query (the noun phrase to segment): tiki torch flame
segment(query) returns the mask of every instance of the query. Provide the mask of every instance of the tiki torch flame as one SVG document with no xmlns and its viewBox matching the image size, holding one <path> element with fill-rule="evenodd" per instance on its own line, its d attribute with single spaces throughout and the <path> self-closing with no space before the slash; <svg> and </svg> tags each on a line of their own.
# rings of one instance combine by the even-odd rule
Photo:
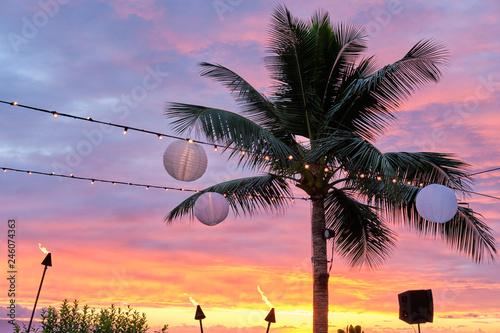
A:
<svg viewBox="0 0 500 333">
<path fill-rule="evenodd" d="M 194 306 L 198 306 L 198 303 L 191 297 L 189 297 L 190 301 L 192 302 Z"/>
<path fill-rule="evenodd" d="M 262 300 L 271 308 L 273 308 L 272 304 L 269 302 L 267 298 L 261 290 L 259 286 L 257 288 L 262 297 Z"/>
<path fill-rule="evenodd" d="M 48 254 L 49 252 L 46 248 L 41 246 L 40 242 L 39 245 L 38 243 L 40 249 L 44 254 Z"/>
<path fill-rule="evenodd" d="M 189 299 L 192 303 L 194 306 L 198 306 L 198 303 L 190 296 L 186 293 L 184 293 L 184 295 L 189 297 Z"/>
</svg>

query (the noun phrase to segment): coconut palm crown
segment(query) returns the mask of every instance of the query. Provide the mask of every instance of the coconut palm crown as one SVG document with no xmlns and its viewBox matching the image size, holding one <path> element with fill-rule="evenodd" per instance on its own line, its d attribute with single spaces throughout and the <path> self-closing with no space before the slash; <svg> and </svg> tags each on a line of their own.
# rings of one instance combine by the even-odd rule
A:
<svg viewBox="0 0 500 333">
<path fill-rule="evenodd" d="M 395 119 L 394 113 L 417 88 L 439 81 L 448 59 L 448 52 L 442 44 L 432 39 L 418 41 L 400 60 L 377 69 L 374 57 L 362 57 L 368 43 L 364 27 L 348 23 L 331 24 L 328 13 L 318 10 L 308 22 L 293 16 L 285 6 L 277 6 L 272 16 L 269 32 L 268 55 L 265 60 L 273 82 L 271 97 L 264 96 L 235 72 L 219 64 L 201 63 L 201 74 L 226 86 L 241 108 L 239 113 L 217 108 L 181 103 L 169 103 L 164 111 L 178 134 L 186 134 L 194 130 L 200 131 L 208 141 L 223 147 L 242 164 L 259 171 L 261 175 L 227 181 L 211 186 L 189 197 L 168 213 L 164 220 L 171 222 L 185 215 L 193 216 L 194 203 L 202 193 L 211 192 L 225 193 L 234 214 L 251 214 L 261 211 L 283 211 L 289 203 L 293 185 L 302 189 L 311 201 L 312 209 L 311 223 L 313 250 L 313 332 L 324 333 L 328 332 L 328 286 L 327 247 L 323 233 L 326 228 L 333 229 L 336 253 L 353 266 L 378 266 L 391 253 L 395 245 L 395 233 L 390 229 L 390 224 L 402 224 L 419 233 L 443 238 L 449 246 L 479 262 L 496 257 L 496 245 L 490 229 L 472 209 L 460 206 L 453 219 L 443 224 L 426 221 L 416 211 L 415 199 L 422 185 L 436 183 L 450 187 L 461 196 L 470 191 L 471 180 L 467 173 L 468 165 L 449 154 L 430 152 L 381 152 L 373 143 Z"/>
</svg>

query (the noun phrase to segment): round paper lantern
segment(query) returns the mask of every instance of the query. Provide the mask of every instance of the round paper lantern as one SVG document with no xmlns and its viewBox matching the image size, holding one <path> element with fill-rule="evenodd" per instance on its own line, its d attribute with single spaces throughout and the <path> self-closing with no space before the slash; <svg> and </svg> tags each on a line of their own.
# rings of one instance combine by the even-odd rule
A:
<svg viewBox="0 0 500 333">
<path fill-rule="evenodd" d="M 178 180 L 188 182 L 193 181 L 201 177 L 205 173 L 207 166 L 207 156 L 203 148 L 198 144 L 180 140 L 176 140 L 169 145 L 164 152 L 163 159 L 164 166 L 169 175 Z"/>
<path fill-rule="evenodd" d="M 419 214 L 425 219 L 432 222 L 445 223 L 454 217 L 458 208 L 458 201 L 454 192 L 448 187 L 438 184 L 431 184 L 420 190 L 416 198 L 416 207 Z"/>
<path fill-rule="evenodd" d="M 206 225 L 211 226 L 216 225 L 221 222 L 227 217 L 229 210 L 229 204 L 225 197 L 219 193 L 211 192 L 207 192 L 199 196 L 195 203 L 194 207 L 194 211 L 195 215 L 200 222 Z"/>
</svg>

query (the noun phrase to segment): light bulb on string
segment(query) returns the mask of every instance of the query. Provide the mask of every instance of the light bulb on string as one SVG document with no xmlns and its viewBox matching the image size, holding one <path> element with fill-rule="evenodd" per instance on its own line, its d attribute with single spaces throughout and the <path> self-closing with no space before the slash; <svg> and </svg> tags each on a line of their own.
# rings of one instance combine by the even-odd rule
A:
<svg viewBox="0 0 500 333">
<path fill-rule="evenodd" d="M 158 138 L 161 140 L 163 138 L 161 134 L 158 134 Z"/>
<path fill-rule="evenodd" d="M 127 133 L 128 128 L 125 127 L 123 131 L 123 135 L 126 135 Z"/>
<path fill-rule="evenodd" d="M 59 117 L 58 116 L 57 112 L 53 112 L 53 117 L 55 118 Z"/>
<path fill-rule="evenodd" d="M 217 152 L 218 150 L 218 148 L 215 144 L 214 149 L 214 151 Z"/>
<path fill-rule="evenodd" d="M 18 106 L 18 102 L 17 101 L 13 101 L 15 102 L 12 102 L 13 107 L 14 106 Z"/>
</svg>

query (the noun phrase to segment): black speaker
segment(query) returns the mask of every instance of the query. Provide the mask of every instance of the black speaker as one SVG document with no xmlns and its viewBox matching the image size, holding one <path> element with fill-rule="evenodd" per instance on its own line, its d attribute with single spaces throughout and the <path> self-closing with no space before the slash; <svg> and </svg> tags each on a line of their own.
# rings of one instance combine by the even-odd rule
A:
<svg viewBox="0 0 500 333">
<path fill-rule="evenodd" d="M 399 304 L 400 308 L 399 313 L 399 319 L 400 319 L 410 324 L 416 324 L 429 322 L 433 322 L 433 304 L 432 291 L 430 290 L 412 290 L 404 292 L 398 295 Z"/>
</svg>

